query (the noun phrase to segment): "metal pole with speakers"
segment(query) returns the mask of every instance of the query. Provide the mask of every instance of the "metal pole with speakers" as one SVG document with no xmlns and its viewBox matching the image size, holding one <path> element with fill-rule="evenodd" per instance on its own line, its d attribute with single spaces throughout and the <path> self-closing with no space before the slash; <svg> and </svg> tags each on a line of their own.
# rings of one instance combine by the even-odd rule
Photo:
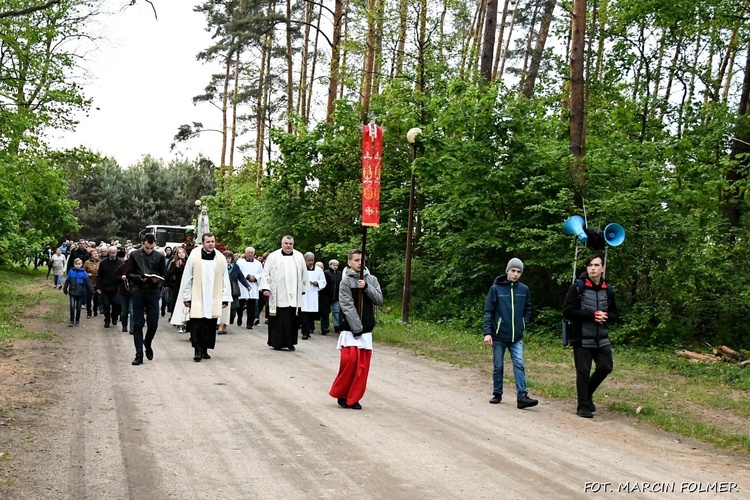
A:
<svg viewBox="0 0 750 500">
<path fill-rule="evenodd" d="M 563 230 L 564 234 L 576 236 L 576 243 L 573 267 L 573 276 L 572 281 L 575 281 L 579 253 L 582 248 L 589 248 L 595 251 L 604 251 L 604 263 L 606 273 L 607 250 L 609 246 L 616 247 L 621 245 L 625 239 L 625 229 L 619 224 L 615 223 L 611 223 L 606 226 L 602 232 L 598 229 L 588 227 L 585 219 L 577 214 L 568 218 L 563 225 Z"/>
</svg>

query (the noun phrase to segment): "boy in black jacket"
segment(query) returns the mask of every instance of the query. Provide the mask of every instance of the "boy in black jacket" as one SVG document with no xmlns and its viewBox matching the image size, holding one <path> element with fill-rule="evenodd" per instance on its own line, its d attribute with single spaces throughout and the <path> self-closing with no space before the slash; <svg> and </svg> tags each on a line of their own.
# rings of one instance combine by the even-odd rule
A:
<svg viewBox="0 0 750 500">
<path fill-rule="evenodd" d="M 577 413 L 582 418 L 592 418 L 596 408 L 593 402 L 593 395 L 596 390 L 613 369 L 613 359 L 610 341 L 608 337 L 608 325 L 618 319 L 618 313 L 613 291 L 603 279 L 605 268 L 602 256 L 598 254 L 592 254 L 584 261 L 587 269 L 571 286 L 566 295 L 562 316 L 573 323 L 573 333 L 569 343 L 573 346 L 576 371 Z M 595 365 L 594 371 L 591 375 L 592 361 Z"/>
</svg>

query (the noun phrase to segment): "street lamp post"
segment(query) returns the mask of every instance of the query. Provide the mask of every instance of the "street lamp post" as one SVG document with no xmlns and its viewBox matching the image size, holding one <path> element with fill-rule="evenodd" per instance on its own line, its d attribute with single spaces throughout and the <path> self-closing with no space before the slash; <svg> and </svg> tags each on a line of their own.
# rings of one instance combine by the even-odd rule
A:
<svg viewBox="0 0 750 500">
<path fill-rule="evenodd" d="M 409 203 L 407 236 L 405 270 L 403 290 L 402 313 L 402 323 L 408 323 L 409 319 L 409 308 L 411 281 L 412 240 L 413 236 L 415 194 L 415 185 L 414 162 L 416 158 L 417 145 L 416 140 L 417 135 L 421 134 L 422 130 L 416 127 L 411 129 L 407 132 L 407 140 L 412 146 L 412 166 Z"/>
</svg>

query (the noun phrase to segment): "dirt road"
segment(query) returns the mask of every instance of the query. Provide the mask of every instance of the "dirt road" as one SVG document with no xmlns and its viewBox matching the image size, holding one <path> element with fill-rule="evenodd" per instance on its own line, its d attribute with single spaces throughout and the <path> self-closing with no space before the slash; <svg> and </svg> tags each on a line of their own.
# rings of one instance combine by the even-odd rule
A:
<svg viewBox="0 0 750 500">
<path fill-rule="evenodd" d="M 335 336 L 317 336 L 300 343 L 296 352 L 268 350 L 264 325 L 251 330 L 230 325 L 231 335 L 220 336 L 212 359 L 194 363 L 187 335 L 179 335 L 163 318 L 154 344 L 155 358 L 137 367 L 129 365 L 134 353 L 131 336 L 117 328 L 103 329 L 101 318 L 85 320 L 78 329 L 61 328 L 54 358 L 62 366 L 53 400 L 28 433 L 29 439 L 15 442 L 11 477 L 0 491 L 11 498 L 167 499 L 389 498 L 499 499 L 609 497 L 628 493 L 631 498 L 664 496 L 647 490 L 683 492 L 691 498 L 750 498 L 750 459 L 651 430 L 601 408 L 593 420 L 576 417 L 572 403 L 543 399 L 535 409 L 517 410 L 511 389 L 501 405 L 488 405 L 490 381 L 474 372 L 419 358 L 397 349 L 376 346 L 363 411 L 341 409 L 327 393 L 338 366 Z"/>
</svg>

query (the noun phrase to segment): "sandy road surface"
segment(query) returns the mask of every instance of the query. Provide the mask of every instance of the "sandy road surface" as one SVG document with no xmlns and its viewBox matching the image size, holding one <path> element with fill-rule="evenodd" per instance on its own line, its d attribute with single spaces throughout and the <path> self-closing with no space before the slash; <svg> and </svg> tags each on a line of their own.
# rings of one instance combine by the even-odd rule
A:
<svg viewBox="0 0 750 500">
<path fill-rule="evenodd" d="M 684 494 L 693 498 L 750 498 L 750 459 L 652 431 L 600 408 L 594 420 L 577 418 L 570 403 L 545 400 L 532 410 L 517 410 L 511 390 L 506 392 L 507 403 L 488 405 L 490 381 L 470 371 L 419 358 L 392 348 L 376 347 L 363 412 L 339 408 L 327 393 L 338 366 L 335 336 L 317 336 L 299 343 L 297 352 L 268 350 L 264 325 L 251 330 L 230 325 L 231 335 L 219 336 L 213 359 L 194 363 L 187 335 L 179 335 L 163 318 L 154 343 L 155 359 L 136 368 L 130 365 L 134 352 L 130 336 L 118 328 L 103 329 L 100 319 L 87 320 L 74 335 L 65 335 L 64 384 L 49 416 L 55 428 L 38 432 L 33 444 L 39 460 L 30 461 L 25 481 L 17 482 L 13 494 L 19 498 L 164 499 L 387 498 L 497 499 L 611 497 L 623 482 L 629 484 L 631 498 L 665 496 L 637 492 L 649 483 L 663 483 L 662 488 L 709 488 L 715 483 L 731 492 Z M 589 485 L 600 493 L 585 492 L 586 482 L 613 483 Z"/>
</svg>

